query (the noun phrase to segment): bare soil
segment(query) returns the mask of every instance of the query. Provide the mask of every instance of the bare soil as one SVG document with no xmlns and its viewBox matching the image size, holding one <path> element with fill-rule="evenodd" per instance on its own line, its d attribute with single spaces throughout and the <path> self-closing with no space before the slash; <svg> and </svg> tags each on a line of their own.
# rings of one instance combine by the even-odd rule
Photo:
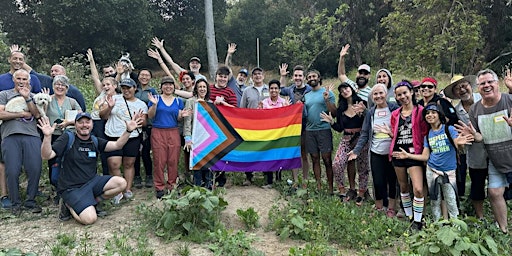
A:
<svg viewBox="0 0 512 256">
<path fill-rule="evenodd" d="M 10 215 L 3 212 L 0 221 L 0 248 L 17 248 L 25 252 L 34 252 L 40 255 L 51 255 L 51 249 L 57 242 L 57 235 L 63 233 L 76 235 L 78 242 L 85 240 L 93 255 L 105 253 L 105 243 L 116 235 L 131 234 L 140 216 L 136 214 L 136 207 L 142 203 L 159 206 L 162 202 L 155 199 L 151 189 L 140 189 L 134 191 L 135 195 L 134 200 L 123 204 L 117 209 L 112 210 L 110 214 L 104 218 L 99 218 L 94 225 L 84 226 L 72 220 L 64 222 L 58 220 L 57 216 L 58 212 L 57 206 L 50 205 L 43 207 L 43 214 L 34 214 L 24 211 L 20 217 L 5 217 Z M 221 219 L 228 229 L 241 230 L 245 228 L 243 223 L 236 214 L 236 209 L 246 209 L 252 206 L 259 214 L 261 227 L 247 233 L 258 238 L 253 244 L 254 248 L 263 252 L 267 255 L 287 255 L 290 247 L 303 245 L 305 241 L 297 241 L 288 239 L 282 240 L 272 232 L 266 232 L 265 227 L 269 224 L 268 213 L 274 204 L 279 203 L 279 193 L 272 189 L 264 189 L 254 186 L 244 187 L 234 186 L 227 189 L 224 198 L 229 204 L 222 214 Z M 180 241 L 168 243 L 153 234 L 149 234 L 148 247 L 153 249 L 156 255 L 176 255 L 175 249 L 185 242 Z M 193 244 L 189 245 L 192 255 L 214 255 L 205 244 Z"/>
</svg>

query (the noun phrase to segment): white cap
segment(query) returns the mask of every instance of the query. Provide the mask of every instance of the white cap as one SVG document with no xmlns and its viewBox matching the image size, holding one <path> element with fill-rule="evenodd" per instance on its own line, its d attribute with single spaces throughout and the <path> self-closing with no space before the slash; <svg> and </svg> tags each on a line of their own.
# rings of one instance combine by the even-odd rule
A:
<svg viewBox="0 0 512 256">
<path fill-rule="evenodd" d="M 366 64 L 363 64 L 358 67 L 358 71 L 361 70 L 365 70 L 369 73 L 371 73 L 370 70 L 370 66 Z"/>
</svg>

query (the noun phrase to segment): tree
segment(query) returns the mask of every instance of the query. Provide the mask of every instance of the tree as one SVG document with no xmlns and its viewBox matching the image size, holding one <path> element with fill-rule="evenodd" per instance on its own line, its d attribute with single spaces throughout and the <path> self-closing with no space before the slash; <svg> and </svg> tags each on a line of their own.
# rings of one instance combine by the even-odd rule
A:
<svg viewBox="0 0 512 256">
<path fill-rule="evenodd" d="M 205 33 L 207 44 L 207 48 L 209 64 L 209 71 L 210 77 L 212 80 L 215 76 L 215 73 L 217 69 L 218 60 L 216 47 L 215 34 L 213 14 L 213 9 L 212 0 L 205 0 Z"/>
<path fill-rule="evenodd" d="M 414 0 L 407 1 L 393 1 L 393 12 L 383 19 L 383 25 L 387 31 L 382 53 L 386 57 L 387 63 L 390 69 L 413 73 L 421 75 L 434 75 L 439 71 L 468 74 L 473 72 L 475 66 L 482 61 L 482 57 L 479 53 L 483 46 L 482 33 L 482 26 L 487 20 L 475 10 L 476 1 L 430 0 L 426 1 Z"/>
<path fill-rule="evenodd" d="M 302 18 L 298 26 L 287 25 L 281 37 L 275 38 L 272 42 L 275 47 L 279 49 L 278 54 L 291 63 L 300 63 L 304 64 L 306 68 L 310 68 L 320 54 L 333 47 L 340 45 L 339 40 L 344 31 L 345 23 L 339 22 L 348 9 L 348 5 L 342 3 L 331 17 L 327 14 L 329 10 L 325 9 L 312 17 L 306 17 Z"/>
</svg>

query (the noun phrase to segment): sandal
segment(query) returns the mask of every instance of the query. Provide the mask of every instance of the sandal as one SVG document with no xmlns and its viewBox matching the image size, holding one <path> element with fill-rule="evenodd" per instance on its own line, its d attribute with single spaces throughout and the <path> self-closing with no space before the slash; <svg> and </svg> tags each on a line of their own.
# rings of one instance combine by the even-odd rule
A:
<svg viewBox="0 0 512 256">
<path fill-rule="evenodd" d="M 356 201 L 356 205 L 361 206 L 363 202 L 363 197 L 359 196 L 357 196 Z"/>
<path fill-rule="evenodd" d="M 386 216 L 390 218 L 394 218 L 396 215 L 395 210 L 390 208 L 388 208 L 386 212 Z"/>
<path fill-rule="evenodd" d="M 357 197 L 357 194 L 355 190 L 351 189 L 347 192 L 345 199 L 346 202 L 353 200 Z"/>
</svg>

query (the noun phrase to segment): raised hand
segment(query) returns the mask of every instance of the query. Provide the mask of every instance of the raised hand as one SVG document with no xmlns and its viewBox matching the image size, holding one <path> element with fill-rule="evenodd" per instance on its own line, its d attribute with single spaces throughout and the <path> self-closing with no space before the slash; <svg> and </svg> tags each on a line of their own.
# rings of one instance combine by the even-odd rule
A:
<svg viewBox="0 0 512 256">
<path fill-rule="evenodd" d="M 383 133 L 387 134 L 391 136 L 392 134 L 391 128 L 386 124 L 385 123 L 380 125 L 379 124 L 375 124 L 374 126 L 374 130 L 379 133 Z"/>
<path fill-rule="evenodd" d="M 50 95 L 50 89 L 48 88 L 43 87 L 41 90 L 42 93 Z"/>
<path fill-rule="evenodd" d="M 349 51 L 350 46 L 349 44 L 345 44 L 347 45 L 343 46 L 339 53 L 341 58 L 342 58 L 348 54 L 348 49 Z"/>
<path fill-rule="evenodd" d="M 51 136 L 55 130 L 55 128 L 57 124 L 55 123 L 52 125 L 50 125 L 49 118 L 47 117 L 41 117 L 38 121 L 37 127 L 40 129 L 45 136 Z"/>
<path fill-rule="evenodd" d="M 512 92 L 512 72 L 510 68 L 509 67 L 506 71 L 506 76 L 505 74 L 504 80 L 505 84 L 509 91 L 510 92 Z"/>
<path fill-rule="evenodd" d="M 325 91 L 323 93 L 324 100 L 328 100 L 330 95 L 330 93 L 328 93 L 334 89 L 334 85 L 332 84 L 329 85 L 327 86 L 326 84 L 325 89 Z"/>
<path fill-rule="evenodd" d="M 233 43 L 232 43 L 228 44 L 228 46 L 227 53 L 230 54 L 234 54 L 236 51 L 237 44 Z"/>
<path fill-rule="evenodd" d="M 148 56 L 158 60 L 158 61 L 162 60 L 160 53 L 157 51 L 159 50 L 149 49 L 148 48 L 147 53 Z"/>
<path fill-rule="evenodd" d="M 321 121 L 326 122 L 332 124 L 334 123 L 334 119 L 329 111 L 328 113 L 322 111 L 320 114 Z"/>
<path fill-rule="evenodd" d="M 352 105 L 352 107 L 356 114 L 361 115 L 366 109 L 366 107 L 362 101 L 361 101 L 357 103 Z"/>
<path fill-rule="evenodd" d="M 114 107 L 114 106 L 116 102 L 112 95 L 108 95 L 105 97 L 105 101 L 110 108 Z"/>
<path fill-rule="evenodd" d="M 20 45 L 14 44 L 9 47 L 10 53 L 17 52 L 21 52 L 22 48 L 21 50 L 21 47 L 18 46 Z"/>
<path fill-rule="evenodd" d="M 158 103 L 159 99 L 160 96 L 158 95 L 153 95 L 152 93 L 148 93 L 148 100 L 154 104 L 152 105 L 156 105 Z"/>
<path fill-rule="evenodd" d="M 158 49 L 162 49 L 164 46 L 164 41 L 163 39 L 161 40 L 158 39 L 158 37 L 154 37 L 152 40 L 152 45 L 158 48 Z"/>
<path fill-rule="evenodd" d="M 18 89 L 18 93 L 22 96 L 27 99 L 30 95 L 30 88 L 27 86 L 22 86 L 24 87 L 19 87 Z"/>
<path fill-rule="evenodd" d="M 187 117 L 192 115 L 192 110 L 189 108 L 187 109 L 180 110 L 179 114 L 182 118 Z"/>
<path fill-rule="evenodd" d="M 469 125 L 468 125 L 461 121 L 459 121 L 459 123 L 454 125 L 456 129 L 459 134 L 459 136 L 464 136 L 468 134 L 475 136 L 476 132 L 476 130 L 473 126 L 471 122 L 469 122 Z"/>
<path fill-rule="evenodd" d="M 89 48 L 86 53 L 86 55 L 88 59 L 89 62 L 94 62 L 93 52 L 92 49 Z"/>
<path fill-rule="evenodd" d="M 283 63 L 279 66 L 280 76 L 287 76 L 289 73 L 289 71 L 287 71 L 288 65 L 287 63 Z"/>
</svg>

